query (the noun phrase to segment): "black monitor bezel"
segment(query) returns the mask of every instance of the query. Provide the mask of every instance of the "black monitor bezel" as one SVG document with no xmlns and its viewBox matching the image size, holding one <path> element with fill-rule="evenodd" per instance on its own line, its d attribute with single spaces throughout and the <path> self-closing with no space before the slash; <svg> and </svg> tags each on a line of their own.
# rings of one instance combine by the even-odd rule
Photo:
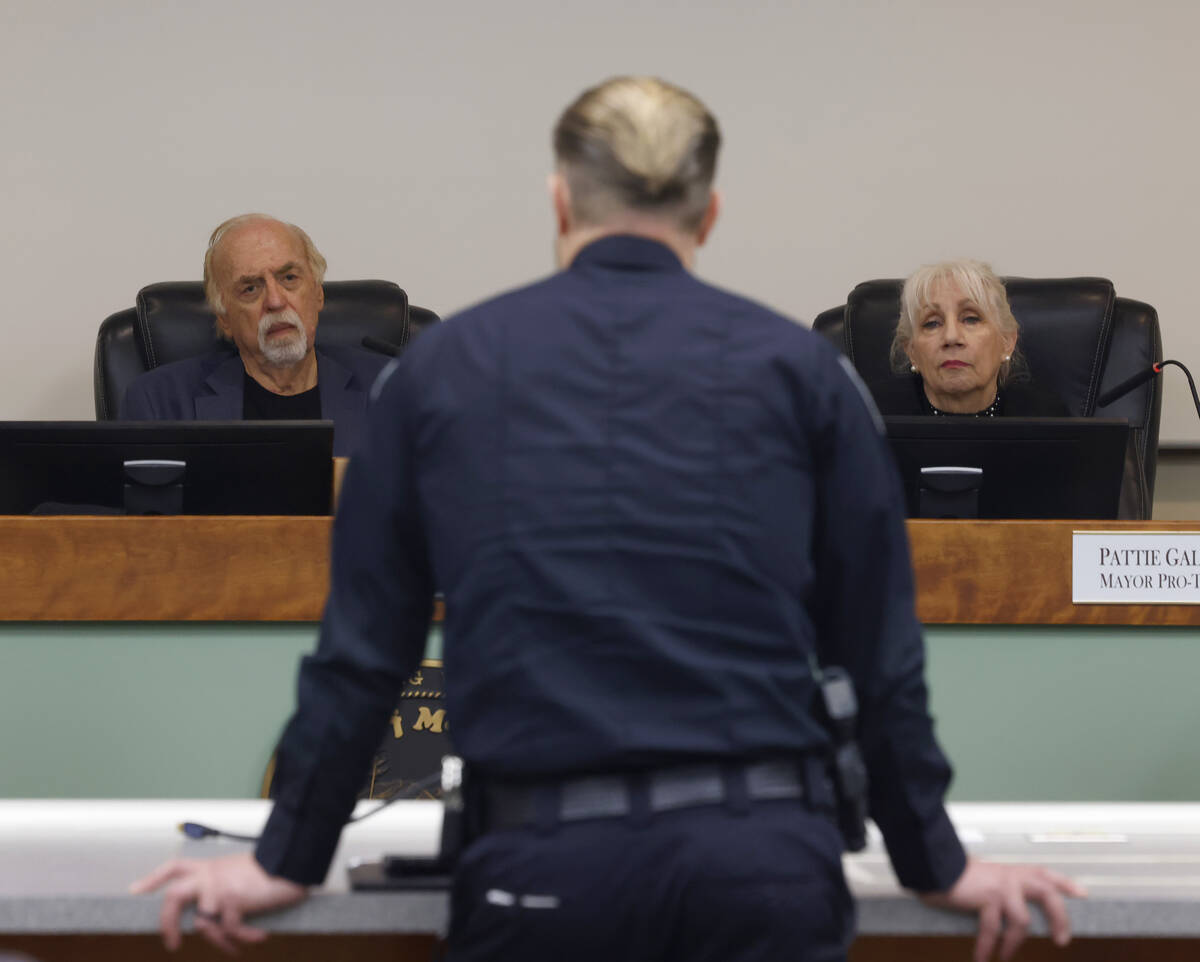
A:
<svg viewBox="0 0 1200 962">
<path fill-rule="evenodd" d="M 61 513 L 119 513 L 123 504 L 124 460 L 143 458 L 175 458 L 190 462 L 184 481 L 184 515 L 330 515 L 332 507 L 332 421 L 22 421 L 0 422 L 0 514 Z"/>
<path fill-rule="evenodd" d="M 978 517 L 982 519 L 1046 519 L 1069 518 L 1110 520 L 1118 518 L 1130 429 L 1126 419 L 1096 418 L 977 418 L 924 416 L 889 416 L 882 419 L 904 490 L 907 517 L 919 518 L 919 473 L 921 467 L 955 465 L 983 468 L 984 474 L 979 493 Z"/>
</svg>

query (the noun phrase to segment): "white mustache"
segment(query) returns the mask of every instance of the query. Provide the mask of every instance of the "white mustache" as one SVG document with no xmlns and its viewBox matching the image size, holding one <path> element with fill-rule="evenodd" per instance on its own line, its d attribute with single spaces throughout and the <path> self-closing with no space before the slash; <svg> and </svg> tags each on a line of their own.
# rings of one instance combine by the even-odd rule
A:
<svg viewBox="0 0 1200 962">
<path fill-rule="evenodd" d="M 260 319 L 258 327 L 258 345 L 267 363 L 280 366 L 296 364 L 304 358 L 308 351 L 308 338 L 307 333 L 297 312 L 289 307 L 280 311 L 264 314 Z M 268 341 L 268 335 L 271 328 L 280 324 L 286 324 L 294 329 L 295 336 L 279 341 Z"/>
<path fill-rule="evenodd" d="M 304 335 L 303 325 L 296 311 L 290 308 L 286 308 L 280 311 L 264 314 L 260 319 L 258 330 L 258 335 L 260 342 L 264 341 L 271 328 L 280 323 L 286 324 L 296 329 L 299 334 Z"/>
</svg>

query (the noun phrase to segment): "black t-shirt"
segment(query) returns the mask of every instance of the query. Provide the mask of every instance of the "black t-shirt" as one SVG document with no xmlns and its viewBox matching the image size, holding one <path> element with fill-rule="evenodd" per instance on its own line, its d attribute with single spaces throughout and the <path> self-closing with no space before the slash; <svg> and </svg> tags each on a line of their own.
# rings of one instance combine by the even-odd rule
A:
<svg viewBox="0 0 1200 962">
<path fill-rule="evenodd" d="M 243 410 L 242 415 L 244 420 L 321 420 L 321 405 L 318 385 L 307 391 L 294 395 L 286 396 L 276 394 L 263 387 L 247 373 L 244 377 L 243 399 Z"/>
</svg>

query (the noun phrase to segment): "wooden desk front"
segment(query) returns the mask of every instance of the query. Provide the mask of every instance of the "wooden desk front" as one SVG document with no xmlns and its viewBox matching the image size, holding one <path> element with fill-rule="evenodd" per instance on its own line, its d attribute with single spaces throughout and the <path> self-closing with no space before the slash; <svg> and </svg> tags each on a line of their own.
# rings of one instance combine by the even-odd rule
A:
<svg viewBox="0 0 1200 962">
<path fill-rule="evenodd" d="M 318 621 L 328 587 L 331 519 L 320 517 L 0 517 L 0 621 Z M 1074 530 L 1200 531 L 1200 522 L 956 521 L 910 521 L 908 525 L 917 589 L 917 614 L 924 624 L 981 624 L 1200 625 L 1200 605 L 1073 605 L 1070 598 L 1071 534 Z"/>
</svg>

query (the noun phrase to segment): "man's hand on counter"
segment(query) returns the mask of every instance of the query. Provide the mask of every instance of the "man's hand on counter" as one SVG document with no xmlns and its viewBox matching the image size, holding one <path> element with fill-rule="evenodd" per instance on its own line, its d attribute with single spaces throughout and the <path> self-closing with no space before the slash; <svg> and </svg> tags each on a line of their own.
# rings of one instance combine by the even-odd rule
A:
<svg viewBox="0 0 1200 962">
<path fill-rule="evenodd" d="M 1061 947 L 1070 941 L 1070 924 L 1064 897 L 1085 898 L 1086 890 L 1068 877 L 1040 866 L 1000 864 L 968 858 L 966 867 L 956 883 L 946 892 L 921 894 L 921 899 L 927 904 L 939 908 L 978 913 L 979 930 L 974 953 L 974 962 L 988 962 L 998 950 L 998 959 L 1010 959 L 1027 935 L 1030 923 L 1029 902 L 1039 904 L 1046 917 L 1052 939 Z"/>
<path fill-rule="evenodd" d="M 208 859 L 177 859 L 167 862 L 131 886 L 132 894 L 144 894 L 163 888 L 164 894 L 160 915 L 160 928 L 166 948 L 172 952 L 181 945 L 180 917 L 185 908 L 194 904 L 194 929 L 227 954 L 236 954 L 239 943 L 262 942 L 268 936 L 264 930 L 247 925 L 243 920 L 245 916 L 281 908 L 300 902 L 308 895 L 307 888 L 285 879 L 268 875 L 249 852 Z"/>
</svg>

